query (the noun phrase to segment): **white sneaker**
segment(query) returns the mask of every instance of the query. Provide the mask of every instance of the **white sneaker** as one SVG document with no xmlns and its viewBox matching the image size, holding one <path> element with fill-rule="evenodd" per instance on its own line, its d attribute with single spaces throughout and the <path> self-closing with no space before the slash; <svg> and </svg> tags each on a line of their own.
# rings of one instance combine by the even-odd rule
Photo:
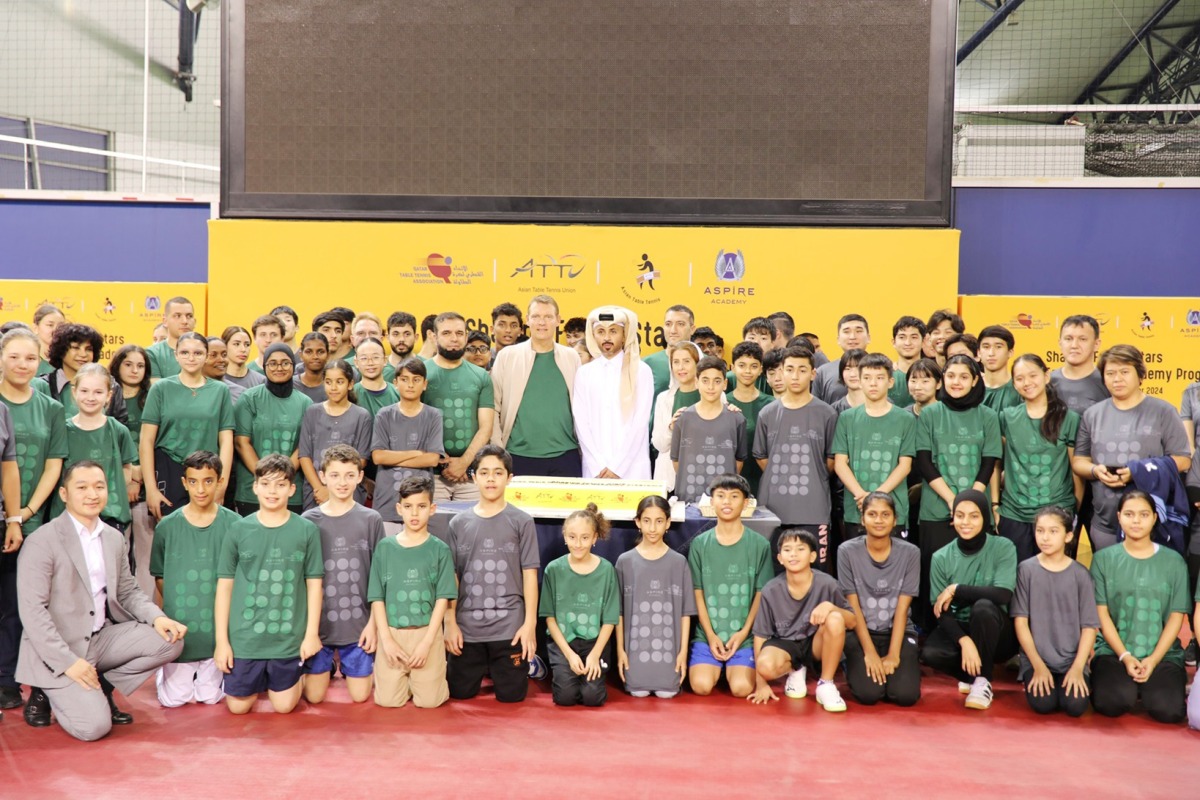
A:
<svg viewBox="0 0 1200 800">
<path fill-rule="evenodd" d="M 816 689 L 815 696 L 818 703 L 828 712 L 843 712 L 847 710 L 847 706 L 833 681 L 821 682 L 819 681 Z"/>
<path fill-rule="evenodd" d="M 802 667 L 799 669 L 791 672 L 788 676 L 785 685 L 785 694 L 788 698 L 797 699 L 805 698 L 807 694 L 806 679 L 806 668 Z"/>
<path fill-rule="evenodd" d="M 961 694 L 966 695 L 970 693 L 973 684 L 960 681 L 959 680 L 958 684 L 958 692 Z"/>
<path fill-rule="evenodd" d="M 983 681 L 978 681 L 971 685 L 970 690 L 965 702 L 966 708 L 978 710 L 985 710 L 989 708 L 992 702 L 993 696 L 991 683 L 985 680 Z"/>
</svg>

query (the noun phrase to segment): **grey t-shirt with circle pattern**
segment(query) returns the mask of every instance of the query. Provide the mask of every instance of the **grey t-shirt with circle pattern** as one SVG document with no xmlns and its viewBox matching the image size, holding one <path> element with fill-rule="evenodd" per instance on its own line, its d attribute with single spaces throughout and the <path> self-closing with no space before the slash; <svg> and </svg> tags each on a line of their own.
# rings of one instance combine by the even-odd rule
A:
<svg viewBox="0 0 1200 800">
<path fill-rule="evenodd" d="M 672 460 L 678 463 L 675 492 L 680 499 L 689 503 L 697 502 L 706 491 L 710 483 L 718 476 L 737 473 L 737 462 L 747 459 L 749 447 L 746 436 L 746 421 L 742 414 L 723 408 L 716 418 L 709 420 L 702 417 L 693 406 L 684 410 L 673 426 L 670 451 Z"/>
<path fill-rule="evenodd" d="M 786 573 L 773 577 L 762 590 L 758 614 L 753 625 L 753 637 L 768 639 L 774 638 L 792 641 L 802 641 L 815 635 L 819 627 L 811 622 L 811 614 L 822 602 L 829 602 L 841 609 L 852 612 L 852 607 L 839 589 L 837 580 L 828 574 L 813 569 L 810 590 L 799 601 L 790 594 Z"/>
<path fill-rule="evenodd" d="M 838 415 L 830 405 L 815 398 L 801 408 L 788 409 L 778 399 L 765 407 L 759 414 L 753 447 L 753 457 L 768 460 L 760 484 L 758 501 L 776 514 L 784 525 L 824 525 L 830 522 L 831 504 L 826 460 L 832 458 L 832 449 Z"/>
<path fill-rule="evenodd" d="M 883 562 L 876 562 L 867 550 L 866 535 L 848 540 L 840 545 L 837 552 L 838 587 L 845 596 L 856 594 L 868 628 L 871 632 L 887 633 L 892 630 L 895 613 L 901 595 L 916 597 L 919 590 L 920 568 L 920 550 L 916 545 L 893 537 L 889 556 Z M 906 626 L 907 632 L 915 634 L 910 611 Z"/>
<path fill-rule="evenodd" d="M 457 514 L 450 522 L 448 539 L 460 584 L 456 612 L 456 620 L 465 642 L 511 641 L 524 622 L 525 610 L 522 570 L 540 568 L 537 534 L 532 516 L 511 505 L 507 505 L 493 517 L 482 517 L 472 508 Z"/>
<path fill-rule="evenodd" d="M 382 520 L 377 512 L 356 503 L 351 510 L 340 516 L 328 516 L 319 506 L 304 512 L 303 518 L 316 524 L 320 531 L 325 571 L 324 594 L 319 632 L 322 643 L 328 646 L 339 646 L 356 643 L 370 617 L 367 593 L 372 555 L 380 541 L 386 536 Z"/>
<path fill-rule="evenodd" d="M 441 412 L 429 405 L 424 405 L 414 417 L 407 417 L 400 409 L 397 403 L 382 409 L 375 417 L 370 450 L 403 451 L 418 451 L 443 455 L 443 417 Z M 432 475 L 432 470 L 427 468 L 393 467 L 379 466 L 376 479 L 374 507 L 378 509 L 384 521 L 401 523 L 401 518 L 396 508 L 399 498 L 399 485 L 409 475 L 426 474 Z"/>
<path fill-rule="evenodd" d="M 1138 405 L 1126 410 L 1118 409 L 1111 400 L 1097 403 L 1083 413 L 1075 445 L 1075 456 L 1089 456 L 1094 464 L 1124 467 L 1130 462 L 1162 456 L 1190 456 L 1190 445 L 1181 419 L 1176 409 L 1164 400 L 1147 396 Z M 1093 492 L 1094 513 L 1092 524 L 1096 533 L 1114 536 L 1118 533 L 1117 505 L 1123 490 L 1112 490 L 1097 479 L 1090 482 Z"/>
<path fill-rule="evenodd" d="M 615 565 L 622 598 L 622 614 L 624 625 L 624 645 L 630 664 L 624 675 L 626 691 L 678 691 L 682 677 L 675 670 L 675 664 L 682 642 L 682 619 L 697 614 L 691 571 L 685 557 L 671 549 L 659 559 L 649 560 L 633 549 L 620 555 Z"/>
</svg>

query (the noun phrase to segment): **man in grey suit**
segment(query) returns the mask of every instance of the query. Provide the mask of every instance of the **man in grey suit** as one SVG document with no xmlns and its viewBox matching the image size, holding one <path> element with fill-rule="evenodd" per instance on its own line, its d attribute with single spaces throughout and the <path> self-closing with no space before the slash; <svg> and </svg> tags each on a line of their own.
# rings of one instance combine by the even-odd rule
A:
<svg viewBox="0 0 1200 800">
<path fill-rule="evenodd" d="M 139 588 L 130 572 L 121 534 L 98 518 L 107 501 L 107 480 L 102 467 L 94 461 L 81 461 L 65 469 L 60 492 L 67 511 L 26 538 L 18 560 L 17 581 L 20 617 L 24 628 L 16 672 L 16 680 L 34 687 L 26 708 L 26 721 L 35 726 L 48 725 L 51 709 L 65 731 L 79 739 L 90 742 L 108 734 L 113 724 L 129 724 L 133 717 L 118 710 L 112 699 L 113 686 L 129 696 L 159 667 L 179 657 L 187 627 L 167 617 Z"/>
</svg>

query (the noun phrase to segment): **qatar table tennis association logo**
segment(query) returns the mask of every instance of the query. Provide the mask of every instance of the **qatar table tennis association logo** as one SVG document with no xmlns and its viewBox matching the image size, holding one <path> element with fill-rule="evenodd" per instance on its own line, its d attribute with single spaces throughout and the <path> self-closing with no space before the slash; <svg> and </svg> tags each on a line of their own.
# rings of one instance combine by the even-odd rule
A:
<svg viewBox="0 0 1200 800">
<path fill-rule="evenodd" d="M 430 274 L 448 284 L 450 283 L 450 277 L 452 273 L 452 268 L 453 261 L 450 256 L 444 256 L 438 253 L 432 253 L 427 256 L 426 263 L 426 268 Z"/>
<path fill-rule="evenodd" d="M 718 280 L 728 282 L 737 282 L 742 280 L 746 271 L 745 259 L 742 251 L 730 252 L 721 249 L 717 256 L 715 266 L 715 273 Z"/>
<path fill-rule="evenodd" d="M 399 277 L 407 280 L 414 284 L 431 284 L 468 285 L 484 277 L 483 270 L 473 270 L 450 256 L 437 252 L 432 252 L 425 257 L 424 262 L 399 270 Z"/>
</svg>

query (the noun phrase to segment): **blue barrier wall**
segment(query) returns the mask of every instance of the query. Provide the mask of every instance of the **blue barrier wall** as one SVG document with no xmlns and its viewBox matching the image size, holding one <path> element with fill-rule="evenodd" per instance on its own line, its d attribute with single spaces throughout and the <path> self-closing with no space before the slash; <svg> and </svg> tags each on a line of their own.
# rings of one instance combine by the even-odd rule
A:
<svg viewBox="0 0 1200 800">
<path fill-rule="evenodd" d="M 207 221 L 211 213 L 209 204 L 29 201 L 21 200 L 0 200 L 0 277 L 10 279 L 86 281 L 207 282 Z"/>
<path fill-rule="evenodd" d="M 959 294 L 1135 296 L 1200 296 L 1200 248 L 1194 235 L 1200 220 L 1200 189 L 1024 188 L 958 188 L 955 193 L 956 225 L 961 231 Z M 0 277 L 18 279 L 206 282 L 208 204 L 100 203 L 0 200 Z"/>
<path fill-rule="evenodd" d="M 1200 246 L 1196 234 L 1200 221 L 1200 189 L 1129 189 L 997 188 L 957 188 L 955 225 L 961 230 L 959 294 L 1129 296 L 1200 296 Z"/>
</svg>

